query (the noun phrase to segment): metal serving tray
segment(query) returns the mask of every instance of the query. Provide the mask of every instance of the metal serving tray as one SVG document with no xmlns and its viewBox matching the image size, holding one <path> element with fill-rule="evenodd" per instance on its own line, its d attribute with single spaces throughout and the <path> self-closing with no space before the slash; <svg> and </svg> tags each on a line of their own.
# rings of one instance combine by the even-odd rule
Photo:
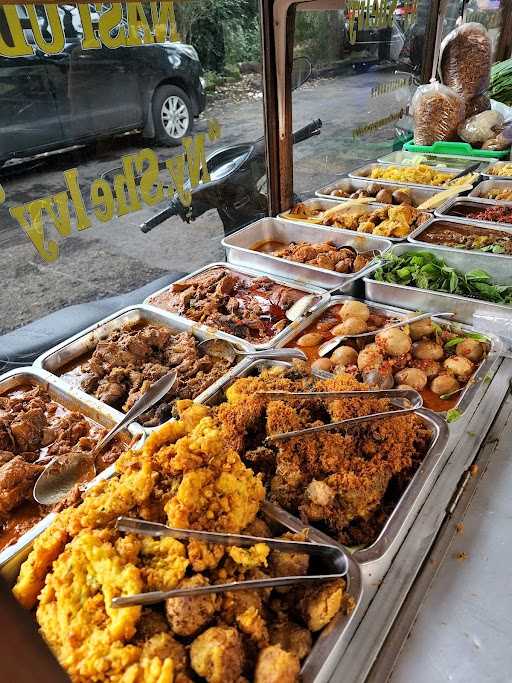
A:
<svg viewBox="0 0 512 683">
<path fill-rule="evenodd" d="M 429 153 L 411 152 L 404 150 L 399 150 L 377 158 L 378 163 L 393 165 L 412 166 L 420 164 L 435 167 L 444 168 L 448 167 L 454 169 L 463 170 L 467 168 L 475 162 L 480 162 L 480 173 L 490 165 L 500 160 L 496 158 L 468 156 L 446 155 Z"/>
<path fill-rule="evenodd" d="M 369 177 L 373 169 L 386 164 L 371 162 L 357 168 L 349 173 L 349 178 L 355 178 L 370 179 Z M 427 185 L 419 183 L 414 183 L 402 182 L 391 180 L 383 180 L 375 178 L 372 182 L 384 183 L 388 185 L 393 184 L 398 186 L 402 186 L 426 188 L 441 190 L 446 188 L 446 186 Z M 460 172 L 460 169 L 442 167 L 434 169 L 437 171 L 456 174 Z M 397 168 L 401 168 L 405 170 L 410 170 L 411 166 L 396 164 Z"/>
<path fill-rule="evenodd" d="M 463 221 L 445 217 L 435 217 L 430 220 L 409 234 L 408 241 L 413 244 L 422 244 L 424 249 L 434 246 L 438 249 L 450 252 L 478 253 L 487 256 L 497 256 L 489 252 L 485 252 L 454 247 L 449 247 L 444 245 L 433 245 L 429 242 L 426 242 L 421 239 L 422 234 L 431 226 L 441 223 L 449 226 L 451 223 L 455 228 L 463 226 L 470 228 L 478 228 L 482 230 L 487 230 L 491 227 L 487 224 L 474 221 Z M 512 234 L 512 225 L 508 229 L 503 229 L 502 224 L 498 224 L 493 228 L 504 233 Z M 512 258 L 511 254 L 498 254 L 502 258 Z M 492 261 L 489 261 L 489 266 L 492 267 Z"/>
<path fill-rule="evenodd" d="M 347 200 L 339 201 L 331 197 L 330 199 L 320 198 L 310 198 L 301 203 L 308 207 L 324 211 L 343 203 Z M 289 216 L 289 211 L 279 214 L 279 218 L 289 222 L 302 225 L 306 224 L 314 227 L 318 229 L 337 230 L 347 232 L 346 229 L 340 229 L 329 226 L 320 225 L 312 222 L 306 219 L 301 219 L 293 216 Z M 372 202 L 371 203 L 358 205 L 358 208 L 364 213 L 369 214 L 375 210 L 388 205 Z M 348 230 L 351 234 L 363 234 L 375 238 L 388 240 L 396 243 L 405 241 L 406 237 L 382 237 L 364 233 L 360 233 L 356 230 Z M 428 211 L 424 213 L 431 215 Z"/>
<path fill-rule="evenodd" d="M 479 384 L 483 381 L 494 366 L 500 359 L 500 355 L 503 350 L 503 344 L 500 338 L 488 333 L 490 347 L 489 352 L 479 365 L 470 381 L 466 385 L 461 393 L 457 402 L 453 407 L 462 414 L 472 402 L 478 390 Z M 334 297 L 311 315 L 307 321 L 303 321 L 297 329 L 293 331 L 280 343 L 280 347 L 284 347 L 301 335 L 306 328 L 320 318 L 331 307 L 349 300 L 354 300 L 354 297 L 341 295 Z M 356 299 L 363 302 L 373 311 L 380 315 L 391 317 L 409 317 L 412 312 L 406 309 L 388 305 L 384 306 L 377 304 L 372 300 Z M 448 320 L 434 317 L 433 320 L 444 327 L 455 331 L 474 332 L 473 328 L 467 325 L 455 324 Z M 431 411 L 442 416 L 446 415 L 446 411 Z M 325 376 L 332 376 L 332 373 L 325 372 Z"/>
<path fill-rule="evenodd" d="M 357 626 L 357 614 L 361 601 L 363 587 L 360 567 L 351 554 L 346 552 L 345 548 L 322 532 L 304 523 L 278 506 L 265 501 L 261 510 L 270 521 L 274 521 L 293 532 L 301 532 L 306 526 L 309 530 L 309 538 L 312 542 L 334 544 L 341 548 L 345 551 L 348 564 L 348 572 L 346 577 L 347 585 L 346 592 L 354 601 L 354 610 L 348 615 L 339 613 L 333 622 L 320 633 L 310 653 L 303 663 L 301 671 L 301 682 L 306 683 L 327 683 L 333 672 L 342 653 L 345 649 Z"/>
<path fill-rule="evenodd" d="M 470 205 L 476 208 L 480 208 L 483 210 L 490 206 L 510 207 L 512 210 L 512 202 L 501 202 L 497 203 L 493 200 L 488 200 L 471 197 L 458 197 L 450 199 L 435 210 L 434 214 L 436 217 L 449 218 L 459 223 L 478 225 L 484 227 L 491 227 L 503 229 L 507 231 L 512 231 L 512 223 L 502 223 L 453 215 L 448 212 L 461 204 Z"/>
<path fill-rule="evenodd" d="M 259 350 L 273 348 L 291 326 L 297 325 L 300 320 L 289 324 L 286 328 L 265 343 L 251 344 L 234 335 L 228 334 L 202 324 L 196 323 L 183 316 L 170 312 L 151 303 L 152 299 L 162 293 L 169 290 L 172 285 L 168 285 L 149 296 L 144 302 L 145 307 L 149 308 L 172 321 L 182 320 L 188 322 L 199 338 L 199 332 L 206 338 L 211 338 L 217 336 L 250 350 Z M 220 267 L 230 270 L 235 273 L 240 273 L 257 278 L 267 275 L 260 271 L 242 266 L 237 266 L 224 262 L 214 262 L 202 267 L 176 282 L 184 282 L 211 268 Z M 323 289 L 304 283 L 300 283 L 274 276 L 268 276 L 273 282 L 305 293 L 318 295 L 319 299 L 317 306 L 330 299 L 328 294 Z"/>
<path fill-rule="evenodd" d="M 429 426 L 433 433 L 432 443 L 424 459 L 378 537 L 370 546 L 355 551 L 352 556 L 361 564 L 381 560 L 390 561 L 397 548 L 398 539 L 406 533 L 427 496 L 436 478 L 448 437 L 448 427 L 443 417 L 428 410 L 421 409 L 417 412 Z M 237 377 L 243 377 L 266 368 L 277 367 L 292 367 L 291 363 L 282 361 L 254 360 L 248 359 Z M 223 399 L 225 390 L 236 378 L 232 376 L 216 394 L 209 397 L 207 404 L 212 405 L 220 403 Z M 317 377 L 322 378 L 328 375 L 314 372 Z"/>
<path fill-rule="evenodd" d="M 379 303 L 393 305 L 398 301 L 403 302 L 409 310 L 453 312 L 455 320 L 472 326 L 474 313 L 500 316 L 512 316 L 512 307 L 443 292 L 436 292 L 404 285 L 381 282 L 365 277 L 366 298 Z M 496 283 L 504 285 L 512 285 L 512 271 L 509 258 L 505 258 L 500 255 L 462 251 L 430 246 L 423 246 L 409 243 L 395 246 L 392 252 L 399 256 L 407 252 L 422 252 L 427 251 L 444 260 L 451 267 L 465 272 L 475 269 L 480 269 L 488 272 Z"/>
<path fill-rule="evenodd" d="M 500 200 L 488 198 L 484 196 L 486 192 L 496 188 L 510 188 L 512 192 L 512 177 L 510 180 L 494 177 L 491 179 L 482 181 L 470 192 L 468 196 L 473 198 L 477 198 L 482 202 L 499 205 L 508 203 L 507 200 Z"/>
<path fill-rule="evenodd" d="M 335 668 L 337 663 L 354 632 L 361 617 L 358 612 L 361 602 L 363 587 L 363 582 L 359 565 L 350 554 L 346 553 L 347 564 L 346 585 L 346 594 L 351 597 L 354 603 L 354 608 L 349 615 L 340 612 L 329 626 L 323 630 L 317 638 L 309 655 L 304 661 L 301 671 L 301 682 L 306 683 L 327 683 Z M 312 542 L 336 545 L 345 551 L 342 546 L 320 531 L 303 523 L 298 519 L 275 505 L 265 502 L 261 509 L 262 514 L 272 523 L 287 531 L 300 532 L 305 528 L 309 528 L 309 538 Z M 12 557 L 8 567 L 0 567 L 0 574 L 12 587 L 16 580 L 23 562 L 29 554 L 35 539 L 43 530 L 41 527 L 38 534 L 34 535 L 24 553 L 19 553 Z M 52 515 L 45 528 L 52 522 L 56 515 Z"/>
<path fill-rule="evenodd" d="M 489 165 L 485 172 L 481 172 L 485 179 L 507 179 L 512 180 L 512 176 L 497 176 L 492 174 L 493 167 L 497 167 L 499 168 L 505 165 L 511 165 L 512 162 L 510 160 L 506 161 L 498 161 L 494 163 Z"/>
<path fill-rule="evenodd" d="M 90 401 L 90 397 L 81 398 L 72 394 L 64 383 L 44 370 L 32 367 L 28 367 L 10 371 L 0 377 L 0 395 L 7 393 L 19 386 L 24 385 L 40 386 L 47 390 L 54 400 L 69 409 L 80 412 L 85 416 L 104 427 L 111 428 L 117 420 L 116 411 L 102 404 L 98 405 Z M 24 534 L 13 544 L 6 547 L 0 551 L 0 575 L 7 579 L 12 578 L 13 572 L 26 557 L 30 550 L 33 541 L 43 530 L 47 528 L 55 517 L 55 513 L 50 513 Z M 107 468 L 93 479 L 85 486 L 86 490 L 102 480 L 111 476 L 115 468 L 114 464 Z M 126 429 L 125 434 L 135 435 L 143 432 L 137 424 L 132 424 Z"/>
<path fill-rule="evenodd" d="M 376 184 L 380 185 L 381 181 L 375 180 L 348 178 L 350 177 L 343 177 L 316 191 L 315 194 L 318 197 L 341 202 L 351 201 L 347 198 L 335 197 L 329 193 L 336 189 L 340 189 L 346 192 L 354 192 L 360 189 L 366 189 L 369 185 Z M 411 196 L 415 207 L 428 199 L 439 193 L 438 189 L 430 189 L 426 186 L 412 186 L 407 188 L 411 191 Z M 403 189 L 404 184 L 396 184 L 391 181 L 382 181 L 383 186 L 389 189 Z M 378 202 L 373 202 L 375 206 L 386 206 L 388 205 Z"/>
<path fill-rule="evenodd" d="M 72 394 L 88 402 L 100 410 L 108 409 L 117 421 L 123 416 L 122 412 L 110 407 L 95 397 L 88 394 L 78 386 L 71 385 L 66 379 L 59 377 L 60 371 L 63 367 L 84 355 L 93 351 L 100 340 L 104 339 L 110 334 L 128 324 L 133 324 L 144 322 L 155 324 L 178 331 L 185 331 L 189 332 L 200 341 L 211 338 L 220 338 L 230 341 L 230 336 L 218 331 L 212 332 L 201 328 L 191 321 L 150 306 L 139 305 L 123 309 L 102 320 L 54 347 L 37 358 L 34 365 L 56 375 Z M 224 376 L 194 399 L 199 403 L 220 385 L 224 380 Z M 251 346 L 240 340 L 240 346 L 247 351 L 251 350 Z M 228 374 L 237 367 L 233 366 Z"/>
<path fill-rule="evenodd" d="M 321 268 L 276 257 L 270 254 L 257 251 L 253 248 L 256 244 L 268 241 L 276 241 L 286 243 L 301 241 L 316 243 L 331 241 L 338 246 L 351 246 L 360 252 L 373 250 L 382 253 L 391 248 L 391 242 L 386 239 L 334 228 L 324 228 L 320 232 L 315 226 L 304 223 L 299 225 L 286 220 L 271 218 L 264 218 L 223 239 L 222 244 L 225 248 L 228 262 L 237 265 L 247 265 L 273 275 L 277 275 L 299 282 L 332 289 L 337 285 L 342 286 L 353 274 L 338 273 Z M 370 263 L 358 273 L 362 277 L 369 272 L 376 259 L 372 259 Z M 350 287 L 347 293 L 354 294 L 356 290 L 356 281 Z"/>
</svg>

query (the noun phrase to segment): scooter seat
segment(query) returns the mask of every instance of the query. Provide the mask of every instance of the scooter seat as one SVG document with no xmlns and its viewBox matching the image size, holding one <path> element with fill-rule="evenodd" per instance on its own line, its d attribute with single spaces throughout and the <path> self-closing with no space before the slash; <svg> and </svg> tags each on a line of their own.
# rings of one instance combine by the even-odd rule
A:
<svg viewBox="0 0 512 683">
<path fill-rule="evenodd" d="M 141 303 L 150 294 L 183 277 L 186 273 L 178 273 L 174 272 L 160 278 L 140 288 L 124 294 L 88 303 L 74 305 L 64 308 L 19 328 L 0 337 L 0 371 L 6 371 L 14 368 L 31 364 L 40 354 L 105 317 L 124 307 Z"/>
</svg>

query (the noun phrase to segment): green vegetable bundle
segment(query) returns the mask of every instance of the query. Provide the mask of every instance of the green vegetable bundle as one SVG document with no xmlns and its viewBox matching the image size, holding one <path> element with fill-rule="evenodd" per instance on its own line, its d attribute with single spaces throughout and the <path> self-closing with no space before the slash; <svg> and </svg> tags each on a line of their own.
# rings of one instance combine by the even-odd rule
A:
<svg viewBox="0 0 512 683">
<path fill-rule="evenodd" d="M 494 64 L 491 69 L 491 73 L 489 93 L 489 97 L 512 107 L 512 59 L 507 60 Z"/>
<path fill-rule="evenodd" d="M 447 265 L 443 259 L 438 258 L 428 251 L 405 252 L 401 257 L 389 252 L 383 256 L 384 264 L 374 272 L 374 280 L 410 286 L 433 291 L 445 292 L 478 299 L 495 303 L 512 305 L 512 286 L 506 286 L 493 283 L 489 274 L 482 270 L 473 270 L 466 273 L 462 273 Z"/>
</svg>

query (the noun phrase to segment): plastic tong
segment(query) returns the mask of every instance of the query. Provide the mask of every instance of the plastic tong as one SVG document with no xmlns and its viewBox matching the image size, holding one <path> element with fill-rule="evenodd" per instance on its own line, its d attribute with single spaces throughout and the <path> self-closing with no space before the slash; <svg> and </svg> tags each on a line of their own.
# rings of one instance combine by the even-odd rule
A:
<svg viewBox="0 0 512 683">
<path fill-rule="evenodd" d="M 226 533 L 218 533 L 172 528 L 162 524 L 126 517 L 118 517 L 115 527 L 121 531 L 155 537 L 170 537 L 180 540 L 194 539 L 206 543 L 212 543 L 227 546 L 253 546 L 262 542 L 272 549 L 287 553 L 299 553 L 319 556 L 329 563 L 336 571 L 329 574 L 316 574 L 301 576 L 282 576 L 273 578 L 252 580 L 186 588 L 182 588 L 166 591 L 155 591 L 113 598 L 112 607 L 154 604 L 175 597 L 190 597 L 204 594 L 243 590 L 252 590 L 340 579 L 346 575 L 348 568 L 347 558 L 341 548 L 327 544 L 287 540 Z"/>
</svg>

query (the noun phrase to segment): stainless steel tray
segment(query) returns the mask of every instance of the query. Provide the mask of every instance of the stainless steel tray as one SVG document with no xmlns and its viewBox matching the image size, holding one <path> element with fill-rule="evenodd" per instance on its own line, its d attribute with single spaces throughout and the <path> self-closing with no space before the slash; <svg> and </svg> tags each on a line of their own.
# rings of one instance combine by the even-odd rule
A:
<svg viewBox="0 0 512 683">
<path fill-rule="evenodd" d="M 178 331 L 187 331 L 200 340 L 212 338 L 222 338 L 230 341 L 230 336 L 218 331 L 214 332 L 203 329 L 191 321 L 150 306 L 139 305 L 123 309 L 100 321 L 49 350 L 37 358 L 34 365 L 58 376 L 63 367 L 85 354 L 93 351 L 99 342 L 113 332 L 128 324 L 133 324 L 144 322 L 155 324 Z M 108 406 L 95 397 L 88 394 L 78 386 L 73 386 L 64 378 L 59 377 L 59 381 L 66 385 L 70 392 L 100 410 L 108 409 L 117 420 L 123 416 L 122 412 Z M 195 398 L 196 402 L 200 402 L 223 383 L 224 376 Z M 251 351 L 251 346 L 239 340 L 244 350 Z M 237 367 L 233 366 L 228 374 Z"/>
<path fill-rule="evenodd" d="M 386 164 L 371 162 L 359 167 L 358 167 L 349 173 L 349 178 L 355 178 L 370 179 L 369 176 L 374 168 L 384 165 L 385 166 L 390 164 Z M 427 185 L 419 183 L 414 183 L 402 182 L 391 180 L 383 180 L 375 178 L 376 179 L 371 179 L 373 182 L 392 184 L 399 186 L 404 186 L 437 189 L 437 190 L 446 189 L 446 186 Z M 460 169 L 442 167 L 440 168 L 436 168 L 436 171 L 451 173 L 456 174 L 460 172 Z M 402 168 L 405 170 L 410 170 L 411 166 L 405 166 L 396 164 L 397 168 Z"/>
<path fill-rule="evenodd" d="M 369 185 L 374 184 L 380 185 L 381 181 L 375 180 L 348 178 L 350 177 L 343 177 L 333 181 L 333 182 L 316 191 L 315 194 L 318 197 L 341 202 L 349 201 L 349 198 L 334 197 L 329 193 L 336 189 L 340 189 L 346 192 L 354 192 L 359 189 L 366 189 Z M 414 206 L 417 206 L 428 199 L 439 193 L 439 189 L 430 189 L 426 186 L 409 186 Z M 395 184 L 391 181 L 382 181 L 383 186 L 391 190 L 402 189 L 405 185 Z M 375 201 L 375 206 L 384 206 L 386 205 Z"/>
<path fill-rule="evenodd" d="M 385 559 L 390 562 L 393 554 L 396 550 L 393 546 L 398 537 L 406 532 L 412 523 L 416 514 L 425 500 L 431 487 L 434 482 L 448 438 L 448 427 L 442 416 L 436 414 L 431 411 L 422 409 L 417 412 L 429 426 L 433 433 L 432 443 L 420 466 L 410 482 L 397 505 L 385 524 L 377 539 L 368 547 L 356 550 L 353 555 L 356 560 L 362 564 Z M 282 361 L 254 360 L 249 359 L 239 373 L 237 377 L 243 377 L 266 368 L 277 367 L 292 367 L 292 364 Z M 223 399 L 225 389 L 237 378 L 231 377 L 217 393 L 209 397 L 207 404 L 212 405 L 220 403 Z M 312 372 L 320 378 L 327 376 L 320 373 Z"/>
<path fill-rule="evenodd" d="M 482 172 L 483 177 L 489 179 L 507 179 L 511 180 L 512 176 L 497 176 L 492 174 L 493 167 L 502 167 L 505 165 L 510 165 L 512 162 L 509 160 L 505 161 L 498 161 L 493 164 L 489 165 L 485 172 Z"/>
<path fill-rule="evenodd" d="M 466 169 L 475 162 L 480 162 L 479 172 L 483 172 L 489 165 L 498 161 L 497 158 L 486 158 L 470 156 L 444 155 L 440 154 L 413 152 L 403 150 L 399 150 L 377 158 L 378 163 L 393 165 L 412 166 L 420 164 L 431 166 L 435 168 L 448 168 L 462 170 Z"/>
<path fill-rule="evenodd" d="M 440 250 L 444 250 L 451 252 L 477 253 L 483 255 L 492 257 L 497 255 L 489 252 L 485 252 L 454 247 L 450 247 L 442 245 L 432 245 L 428 242 L 424 242 L 420 236 L 425 232 L 427 228 L 440 223 L 447 224 L 453 224 L 455 228 L 463 225 L 469 228 L 474 227 L 483 230 L 491 229 L 489 225 L 474 221 L 461 221 L 446 217 L 435 217 L 430 220 L 412 232 L 408 237 L 408 242 L 415 244 L 421 244 L 425 250 L 433 246 Z M 500 224 L 494 228 L 504 233 L 512 234 L 512 225 L 509 230 L 503 229 Z M 512 258 L 512 255 L 506 254 L 498 254 L 502 258 Z M 489 267 L 492 267 L 492 261 L 489 261 Z"/>
<path fill-rule="evenodd" d="M 507 200 L 500 200 L 488 198 L 484 196 L 486 192 L 496 188 L 500 189 L 508 188 L 512 188 L 512 178 L 508 180 L 495 177 L 491 179 L 482 181 L 469 193 L 469 197 L 477 198 L 482 202 L 500 205 L 503 203 L 508 204 Z"/>
<path fill-rule="evenodd" d="M 317 267 L 280 258 L 252 249 L 255 244 L 267 241 L 276 241 L 288 244 L 292 242 L 305 241 L 311 243 L 318 243 L 330 240 L 338 246 L 351 246 L 360 252 L 374 250 L 382 253 L 391 248 L 391 242 L 386 239 L 334 228 L 323 228 L 321 232 L 314 226 L 306 223 L 296 224 L 289 221 L 273 218 L 264 218 L 223 239 L 222 244 L 225 248 L 228 262 L 237 265 L 246 265 L 273 275 L 281 276 L 296 282 L 312 284 L 321 287 L 332 288 L 337 285 L 342 286 L 353 274 L 338 273 Z M 376 261 L 372 259 L 370 263 L 358 273 L 362 278 Z M 357 288 L 355 281 L 346 293 L 354 294 Z"/>
<path fill-rule="evenodd" d="M 490 346 L 489 353 L 478 366 L 470 382 L 468 382 L 461 393 L 457 402 L 453 407 L 463 414 L 473 400 L 478 391 L 479 385 L 487 376 L 496 363 L 500 361 L 500 355 L 503 350 L 503 344 L 500 338 L 492 334 L 487 334 Z M 279 346 L 284 347 L 288 345 L 301 334 L 306 328 L 317 320 L 329 309 L 334 305 L 341 304 L 348 300 L 354 300 L 353 297 L 340 295 L 334 297 L 311 315 L 307 321 L 303 321 L 296 330 L 290 332 L 288 336 L 282 340 Z M 373 312 L 390 317 L 410 316 L 410 310 L 389 305 L 383 306 L 370 300 L 358 299 L 367 305 Z M 450 320 L 434 317 L 434 321 L 445 328 L 470 332 L 475 331 L 470 326 L 458 324 L 454 325 Z M 446 411 L 431 411 L 442 416 L 446 415 Z M 331 373 L 326 372 L 324 376 L 332 376 Z"/>
<path fill-rule="evenodd" d="M 317 638 L 310 653 L 303 663 L 301 671 L 301 682 L 306 683 L 328 683 L 338 661 L 350 640 L 362 615 L 358 614 L 361 603 L 363 588 L 363 581 L 360 568 L 357 562 L 350 553 L 346 553 L 348 571 L 346 577 L 346 594 L 353 599 L 354 608 L 350 614 L 339 613 L 329 626 L 322 631 Z M 279 507 L 265 501 L 262 507 L 261 511 L 268 520 L 291 532 L 299 532 L 307 527 L 309 531 L 309 538 L 312 542 L 333 544 L 345 550 L 342 546 L 320 531 L 302 522 Z M 15 582 L 22 564 L 28 555 L 35 539 L 54 520 L 55 514 L 48 518 L 45 528 L 39 529 L 37 534 L 33 534 L 26 547 L 11 557 L 8 565 L 0 566 L 0 575 L 12 586 Z"/>
<path fill-rule="evenodd" d="M 273 348 L 286 332 L 289 327 L 296 325 L 299 321 L 292 322 L 283 330 L 266 342 L 252 345 L 233 335 L 227 334 L 210 327 L 191 321 L 187 318 L 170 312 L 151 303 L 154 297 L 168 290 L 170 286 L 168 285 L 145 299 L 144 305 L 148 307 L 173 321 L 183 320 L 188 322 L 195 331 L 209 337 L 218 336 L 249 349 L 259 350 Z M 222 267 L 229 270 L 255 277 L 262 277 L 266 273 L 243 266 L 236 266 L 223 262 L 209 263 L 176 282 L 184 282 L 207 270 L 216 267 Z M 274 282 L 296 290 L 302 291 L 306 294 L 313 294 L 318 295 L 319 299 L 318 305 L 329 299 L 329 294 L 322 289 L 308 284 L 295 282 L 274 276 L 267 276 Z"/>
<path fill-rule="evenodd" d="M 325 211 L 337 205 L 342 204 L 347 201 L 338 201 L 332 198 L 328 199 L 320 198 L 310 198 L 301 203 L 308 207 Z M 279 218 L 295 224 L 314 226 L 316 229 L 339 230 L 347 231 L 344 229 L 340 229 L 329 226 L 319 225 L 306 219 L 302 219 L 292 216 L 288 216 L 288 212 L 279 213 Z M 371 203 L 359 205 L 358 208 L 364 214 L 369 214 L 375 210 L 388 205 L 372 202 Z M 381 239 L 385 239 L 396 243 L 405 241 L 406 237 L 381 237 L 369 234 L 366 236 Z M 365 233 L 358 233 L 357 230 L 347 230 L 353 234 L 367 234 Z"/>
<path fill-rule="evenodd" d="M 497 203 L 493 200 L 488 200 L 472 197 L 456 197 L 449 200 L 435 210 L 434 215 L 437 217 L 449 218 L 459 223 L 478 225 L 485 227 L 492 227 L 512 231 L 512 223 L 502 223 L 453 215 L 448 212 L 462 204 L 467 205 L 484 210 L 490 206 L 512 207 L 512 202 L 501 202 Z"/>
<path fill-rule="evenodd" d="M 0 396 L 22 385 L 43 386 L 54 400 L 69 409 L 77 411 L 104 427 L 111 428 L 117 420 L 116 412 L 102 404 L 98 406 L 92 403 L 87 395 L 83 398 L 73 395 L 62 381 L 43 370 L 31 366 L 10 371 L 0 377 Z M 13 570 L 25 559 L 29 552 L 33 541 L 51 522 L 55 518 L 55 513 L 50 513 L 24 534 L 13 544 L 6 547 L 0 551 L 0 575 L 7 579 L 12 578 Z M 86 490 L 102 480 L 111 476 L 114 471 L 114 464 L 107 468 L 86 485 Z M 142 434 L 141 428 L 135 424 L 128 426 L 127 432 L 132 435 Z"/>
<path fill-rule="evenodd" d="M 365 278 L 366 298 L 379 303 L 393 305 L 398 301 L 403 302 L 409 310 L 454 312 L 454 320 L 468 325 L 472 325 L 474 313 L 502 316 L 512 316 L 512 306 L 502 305 L 462 296 L 441 292 L 436 292 L 403 285 L 380 282 L 373 279 Z M 443 248 L 429 246 L 427 247 L 409 243 L 395 246 L 392 251 L 398 255 L 408 252 L 415 252 L 428 251 L 441 258 L 450 266 L 465 272 L 475 269 L 487 270 L 496 283 L 504 285 L 512 285 L 512 271 L 509 258 L 477 252 L 465 252 Z M 494 260 L 490 261 L 491 256 Z"/>
</svg>

